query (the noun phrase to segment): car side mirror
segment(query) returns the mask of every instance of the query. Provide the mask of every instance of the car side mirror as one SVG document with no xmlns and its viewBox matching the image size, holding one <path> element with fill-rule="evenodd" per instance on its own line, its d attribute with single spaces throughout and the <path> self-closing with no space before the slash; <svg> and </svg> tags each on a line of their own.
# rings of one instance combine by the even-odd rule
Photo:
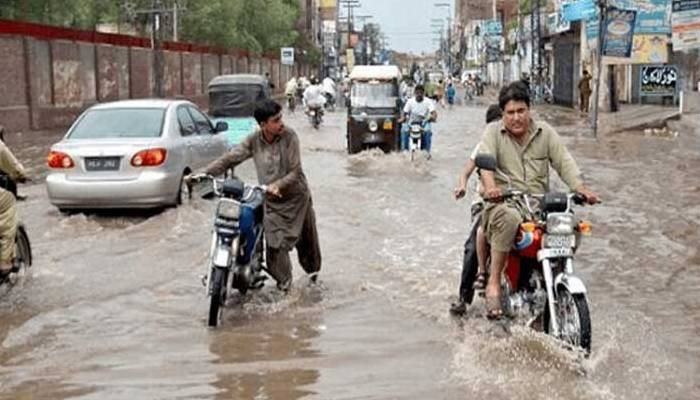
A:
<svg viewBox="0 0 700 400">
<path fill-rule="evenodd" d="M 217 123 L 215 127 L 214 133 L 217 133 L 227 131 L 229 128 L 227 123 L 222 121 Z"/>
<path fill-rule="evenodd" d="M 475 159 L 475 163 L 478 168 L 485 170 L 492 171 L 496 171 L 497 167 L 497 163 L 496 158 L 489 154 L 478 154 Z"/>
</svg>

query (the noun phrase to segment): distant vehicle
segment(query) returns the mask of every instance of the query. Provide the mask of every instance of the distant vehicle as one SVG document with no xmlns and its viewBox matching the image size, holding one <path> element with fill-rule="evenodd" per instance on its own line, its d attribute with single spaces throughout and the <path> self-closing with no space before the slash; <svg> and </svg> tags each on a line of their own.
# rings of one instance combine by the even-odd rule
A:
<svg viewBox="0 0 700 400">
<path fill-rule="evenodd" d="M 226 122 L 220 122 L 215 126 L 195 104 L 182 100 L 147 99 L 123 101 L 95 105 L 79 116 L 62 140 L 52 146 L 47 158 L 49 173 L 46 179 L 49 201 L 61 210 L 103 208 L 149 208 L 181 204 L 190 193 L 183 179 L 185 175 L 205 166 L 227 150 L 226 138 L 219 133 L 228 129 Z"/>
<path fill-rule="evenodd" d="M 377 146 L 386 152 L 399 149 L 400 143 L 400 132 L 398 120 L 401 114 L 399 94 L 399 82 L 403 76 L 397 66 L 363 66 L 354 66 L 350 76 L 350 95 L 348 111 L 347 134 L 347 145 L 348 153 L 353 154 L 368 146 Z"/>
<path fill-rule="evenodd" d="M 255 102 L 271 98 L 269 82 L 264 76 L 253 74 L 235 74 L 217 76 L 208 84 L 209 106 L 209 113 L 215 123 L 224 122 L 228 123 L 228 130 L 222 134 L 227 138 L 228 146 L 232 147 L 240 142 L 258 126 L 253 116 Z"/>
<path fill-rule="evenodd" d="M 476 76 L 480 75 L 480 71 L 477 69 L 473 69 L 471 70 L 467 70 L 463 71 L 461 77 L 460 82 L 464 85 L 468 79 L 468 78 L 470 74 L 473 80 Z"/>
</svg>

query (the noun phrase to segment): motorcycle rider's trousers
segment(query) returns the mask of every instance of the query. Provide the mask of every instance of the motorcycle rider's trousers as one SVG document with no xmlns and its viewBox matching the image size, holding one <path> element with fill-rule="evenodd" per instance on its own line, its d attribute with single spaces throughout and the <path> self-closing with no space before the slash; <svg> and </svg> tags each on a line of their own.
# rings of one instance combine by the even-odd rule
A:
<svg viewBox="0 0 700 400">
<path fill-rule="evenodd" d="M 321 255 L 314 209 L 309 204 L 300 235 L 295 246 L 300 264 L 306 273 L 310 274 L 320 271 L 321 267 Z M 288 249 L 280 248 L 274 248 L 266 246 L 266 260 L 268 273 L 282 286 L 288 285 L 292 280 L 292 264 Z"/>
<path fill-rule="evenodd" d="M 500 252 L 509 252 L 513 247 L 516 234 L 520 225 L 523 220 L 523 217 L 515 204 L 508 202 L 502 202 L 500 203 L 492 203 L 488 204 L 483 213 L 483 222 L 482 222 L 487 240 L 493 249 Z"/>
<path fill-rule="evenodd" d="M 5 262 L 10 262 L 14 259 L 15 253 L 15 240 L 18 222 L 16 210 L 16 201 L 14 195 L 8 191 L 0 188 L 0 261 Z"/>
</svg>

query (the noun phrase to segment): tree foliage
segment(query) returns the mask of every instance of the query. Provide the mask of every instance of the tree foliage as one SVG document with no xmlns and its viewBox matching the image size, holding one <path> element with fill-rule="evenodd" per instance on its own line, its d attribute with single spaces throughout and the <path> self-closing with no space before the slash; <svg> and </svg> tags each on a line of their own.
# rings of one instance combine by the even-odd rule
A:
<svg viewBox="0 0 700 400">
<path fill-rule="evenodd" d="M 300 36 L 295 27 L 300 15 L 298 0 L 160 0 L 165 7 L 172 7 L 173 3 L 186 4 L 186 10 L 182 11 L 178 20 L 179 40 L 216 46 L 240 48 L 257 53 L 276 51 L 281 47 L 299 44 Z M 0 0 L 0 18 L 28 21 L 52 25 L 85 29 L 94 29 L 99 23 L 125 23 L 125 17 L 122 6 L 126 0 Z M 127 0 L 137 9 L 152 9 L 153 0 Z M 138 31 L 146 32 L 147 17 L 143 16 L 127 21 L 135 24 Z M 171 19 L 167 18 L 166 23 L 172 23 Z M 168 40 L 168 35 L 164 35 L 164 39 Z"/>
</svg>

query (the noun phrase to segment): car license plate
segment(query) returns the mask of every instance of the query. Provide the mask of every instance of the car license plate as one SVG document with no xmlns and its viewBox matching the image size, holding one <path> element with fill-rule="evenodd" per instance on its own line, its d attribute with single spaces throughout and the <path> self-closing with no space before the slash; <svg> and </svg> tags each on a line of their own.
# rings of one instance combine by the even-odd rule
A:
<svg viewBox="0 0 700 400">
<path fill-rule="evenodd" d="M 388 120 L 383 123 L 383 129 L 385 130 L 389 130 L 393 129 L 393 122 L 390 120 Z"/>
<path fill-rule="evenodd" d="M 545 247 L 550 248 L 570 248 L 574 247 L 575 243 L 575 235 L 547 235 L 545 241 Z"/>
<path fill-rule="evenodd" d="M 89 157 L 85 159 L 85 167 L 87 171 L 112 171 L 119 170 L 120 162 L 120 157 Z"/>
</svg>

